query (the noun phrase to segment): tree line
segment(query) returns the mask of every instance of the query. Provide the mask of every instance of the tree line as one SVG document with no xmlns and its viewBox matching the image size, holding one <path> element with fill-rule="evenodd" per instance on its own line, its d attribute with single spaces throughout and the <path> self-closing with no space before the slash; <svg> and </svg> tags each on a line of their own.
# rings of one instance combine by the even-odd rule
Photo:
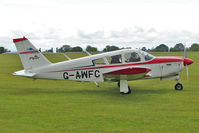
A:
<svg viewBox="0 0 199 133">
<path fill-rule="evenodd" d="M 4 48 L 5 47 L 0 47 L 0 54 L 7 52 L 11 52 L 9 50 Z"/>
<path fill-rule="evenodd" d="M 184 45 L 181 43 L 179 43 L 174 46 L 175 47 L 170 47 L 170 48 L 166 45 L 165 44 L 161 44 L 158 46 L 154 48 L 148 49 L 146 47 L 142 47 L 141 50 L 149 52 L 170 52 L 168 51 L 173 52 L 184 51 Z M 82 52 L 83 50 L 84 49 L 79 46 L 72 47 L 69 45 L 64 45 L 59 48 L 56 48 L 56 52 L 62 52 L 60 53 L 67 52 Z M 120 48 L 116 46 L 112 45 L 106 45 L 104 49 L 103 48 L 102 52 L 114 51 L 115 50 L 123 49 L 125 48 Z M 186 48 L 187 51 L 199 51 L 199 45 L 198 43 L 194 43 L 190 46 L 192 47 Z M 95 47 L 89 45 L 86 47 L 86 51 L 91 52 L 98 52 L 99 50 Z M 10 52 L 9 50 L 4 48 L 5 47 L 0 47 L 0 55 L 1 53 Z M 53 48 L 49 49 L 44 51 L 45 52 L 53 52 Z M 40 50 L 41 52 L 41 47 Z"/>
<path fill-rule="evenodd" d="M 59 48 L 56 48 L 56 52 L 62 52 L 60 53 L 67 52 L 82 52 L 83 50 L 84 49 L 79 46 L 72 47 L 69 45 L 64 45 Z M 116 46 L 115 46 L 111 45 L 113 46 L 107 45 L 103 50 L 103 52 L 105 52 L 117 50 L 122 49 Z M 86 51 L 91 52 L 98 52 L 98 51 L 97 47 L 93 47 L 89 45 L 86 47 Z M 46 52 L 53 52 L 53 48 L 50 49 L 45 51 Z"/>
<path fill-rule="evenodd" d="M 146 47 L 142 47 L 141 50 L 149 52 L 173 52 L 184 51 L 184 47 L 185 48 L 183 44 L 181 43 L 179 43 L 174 46 L 175 47 L 170 47 L 170 48 L 166 45 L 165 44 L 161 44 L 158 46 L 154 48 L 148 49 Z M 80 46 L 72 47 L 69 46 L 71 45 L 64 45 L 60 48 L 56 48 L 56 52 L 82 52 L 83 50 Z M 104 49 L 103 48 L 102 52 L 114 51 L 115 50 L 123 49 L 125 48 L 120 48 L 116 46 L 112 45 L 106 45 Z M 186 48 L 187 51 L 199 51 L 199 45 L 198 43 L 194 43 L 190 46 L 192 47 Z M 96 52 L 99 50 L 95 47 L 93 47 L 89 45 L 86 47 L 86 51 L 91 52 Z"/>
<path fill-rule="evenodd" d="M 173 52 L 185 51 L 184 50 L 185 46 L 181 43 L 176 44 L 174 47 L 169 48 L 168 46 L 164 44 L 160 44 L 160 45 L 154 48 L 150 49 L 146 49 L 146 47 L 142 47 L 143 52 L 144 51 L 153 52 L 170 52 L 168 51 Z M 188 51 L 199 51 L 199 44 L 195 43 L 194 42 L 191 46 L 191 47 L 185 49 Z"/>
</svg>

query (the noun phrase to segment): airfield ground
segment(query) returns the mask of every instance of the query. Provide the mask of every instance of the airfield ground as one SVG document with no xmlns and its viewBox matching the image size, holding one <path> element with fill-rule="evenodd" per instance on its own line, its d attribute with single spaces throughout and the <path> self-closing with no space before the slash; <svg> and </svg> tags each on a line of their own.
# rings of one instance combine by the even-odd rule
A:
<svg viewBox="0 0 199 133">
<path fill-rule="evenodd" d="M 169 133 L 173 132 L 186 133 L 199 133 L 199 52 L 188 52 L 188 57 L 193 59 L 196 62 L 189 67 L 189 72 L 190 76 L 188 82 L 186 79 L 185 68 L 181 75 L 182 82 L 184 86 L 184 91 L 175 91 L 174 86 L 177 82 L 173 80 L 161 81 L 159 79 L 134 81 L 128 82 L 132 89 L 132 94 L 128 95 L 119 95 L 119 89 L 116 83 L 99 83 L 100 87 L 96 87 L 94 83 L 84 82 L 45 80 L 41 79 L 35 80 L 27 78 L 14 76 L 11 74 L 14 72 L 23 69 L 18 55 L 12 54 L 0 54 L 0 133 L 61 133 L 59 132 L 94 133 L 109 132 L 117 133 L 121 132 L 126 133 Z M 60 54 L 46 54 L 50 61 L 55 62 L 66 60 L 64 56 Z M 151 53 L 155 55 L 168 55 L 183 56 L 183 53 Z M 68 55 L 73 58 L 84 55 L 80 54 L 71 54 Z"/>
</svg>

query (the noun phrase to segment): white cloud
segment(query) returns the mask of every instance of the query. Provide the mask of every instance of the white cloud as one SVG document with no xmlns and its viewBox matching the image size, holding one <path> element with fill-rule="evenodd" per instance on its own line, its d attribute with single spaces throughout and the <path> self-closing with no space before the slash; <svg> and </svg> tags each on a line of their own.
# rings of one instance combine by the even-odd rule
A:
<svg viewBox="0 0 199 133">
<path fill-rule="evenodd" d="M 15 49 L 11 39 L 17 37 L 26 36 L 31 39 L 36 46 L 45 49 L 52 47 L 58 47 L 64 44 L 85 46 L 91 44 L 102 49 L 106 44 L 115 44 L 121 47 L 132 45 L 136 47 L 140 47 L 140 45 L 144 45 L 148 47 L 153 47 L 161 43 L 172 45 L 179 42 L 189 42 L 190 45 L 193 42 L 198 42 L 199 28 L 198 24 L 199 22 L 197 8 L 198 10 L 199 3 L 194 0 L 189 1 L 185 0 L 181 1 L 177 0 L 171 1 L 165 0 L 161 1 L 153 0 L 148 1 L 144 0 L 125 0 L 123 1 L 119 0 L 115 1 L 111 0 L 105 1 L 95 1 L 87 0 L 83 2 L 76 0 L 41 0 L 43 1 L 35 0 L 14 0 L 16 1 L 8 0 L 0 0 L 1 3 L 0 8 L 1 23 L 0 28 L 0 45 L 4 46 L 9 49 Z"/>
</svg>

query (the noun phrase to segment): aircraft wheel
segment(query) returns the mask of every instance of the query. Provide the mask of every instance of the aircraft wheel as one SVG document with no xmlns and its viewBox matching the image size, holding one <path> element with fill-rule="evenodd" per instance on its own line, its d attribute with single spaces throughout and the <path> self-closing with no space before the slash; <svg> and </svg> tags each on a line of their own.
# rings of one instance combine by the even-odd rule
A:
<svg viewBox="0 0 199 133">
<path fill-rule="evenodd" d="M 128 87 L 128 94 L 132 93 L 131 92 L 131 89 L 129 85 Z"/>
<path fill-rule="evenodd" d="M 120 86 L 120 82 L 119 80 L 117 84 L 118 86 L 119 88 Z"/>
<path fill-rule="evenodd" d="M 125 92 L 120 92 L 120 94 L 130 94 L 131 93 L 131 89 L 128 85 L 128 92 L 124 93 Z"/>
<path fill-rule="evenodd" d="M 175 86 L 175 90 L 183 90 L 183 85 L 181 83 L 177 83 Z"/>
</svg>

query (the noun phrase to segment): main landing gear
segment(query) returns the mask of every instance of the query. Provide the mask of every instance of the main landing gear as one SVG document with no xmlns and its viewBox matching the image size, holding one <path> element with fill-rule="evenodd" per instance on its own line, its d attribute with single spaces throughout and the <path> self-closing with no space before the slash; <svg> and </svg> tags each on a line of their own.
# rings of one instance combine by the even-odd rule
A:
<svg viewBox="0 0 199 133">
<path fill-rule="evenodd" d="M 120 87 L 120 94 L 130 94 L 131 92 L 131 90 L 129 86 L 128 85 L 128 81 L 126 80 L 122 80 L 118 81 L 118 87 Z"/>
</svg>

